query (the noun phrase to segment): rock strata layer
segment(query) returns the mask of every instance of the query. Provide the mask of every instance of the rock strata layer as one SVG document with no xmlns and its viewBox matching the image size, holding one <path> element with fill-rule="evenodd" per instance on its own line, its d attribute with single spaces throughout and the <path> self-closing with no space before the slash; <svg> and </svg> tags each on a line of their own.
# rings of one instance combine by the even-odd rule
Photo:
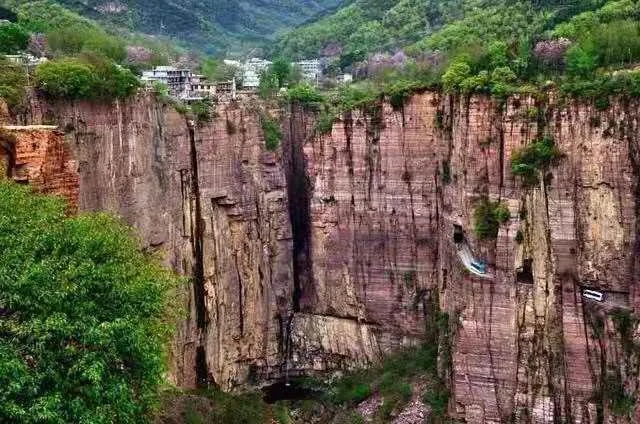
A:
<svg viewBox="0 0 640 424">
<path fill-rule="evenodd" d="M 329 134 L 315 134 L 313 113 L 296 108 L 283 115 L 283 143 L 274 153 L 264 149 L 260 107 L 252 100 L 219 104 L 215 120 L 191 130 L 182 116 L 147 95 L 115 105 L 37 105 L 32 119 L 56 120 L 66 131 L 62 156 L 49 156 L 77 172 L 77 206 L 82 210 L 111 210 L 135 227 L 148 247 L 165 252 L 168 265 L 192 278 L 185 295 L 186 315 L 173 345 L 174 381 L 185 388 L 213 382 L 228 390 L 294 375 L 365 366 L 392 350 L 423 341 L 436 317 L 434 301 L 449 318 L 450 343 L 440 345 L 440 370 L 451 390 L 449 414 L 468 423 L 536 422 L 609 423 L 635 422 L 632 398 L 638 396 L 638 340 L 634 339 L 635 322 L 630 314 L 640 306 L 639 279 L 640 153 L 637 104 L 619 101 L 603 112 L 583 103 L 513 97 L 503 104 L 484 97 L 458 98 L 428 93 L 413 96 L 399 111 L 384 103 L 342 115 Z M 564 157 L 540 175 L 539 184 L 527 187 L 511 173 L 511 153 L 543 136 L 552 137 Z M 494 240 L 478 240 L 473 232 L 475 207 L 485 198 L 503 202 L 511 215 Z M 475 255 L 485 259 L 492 278 L 477 278 L 459 263 L 453 234 L 461 228 Z M 605 302 L 594 302 L 581 296 L 584 287 L 604 292 Z"/>
</svg>

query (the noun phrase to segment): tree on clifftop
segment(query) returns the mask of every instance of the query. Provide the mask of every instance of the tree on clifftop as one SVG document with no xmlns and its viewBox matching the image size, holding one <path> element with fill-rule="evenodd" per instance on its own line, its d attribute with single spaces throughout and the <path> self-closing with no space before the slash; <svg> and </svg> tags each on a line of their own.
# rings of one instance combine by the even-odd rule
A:
<svg viewBox="0 0 640 424">
<path fill-rule="evenodd" d="M 13 54 L 25 49 L 28 44 L 30 36 L 20 25 L 12 23 L 4 23 L 0 22 L 0 54 Z"/>
<path fill-rule="evenodd" d="M 0 341 L 0 423 L 138 423 L 147 421 L 154 406 L 156 390 L 163 380 L 166 359 L 165 348 L 170 334 L 169 295 L 177 285 L 178 279 L 160 266 L 158 262 L 141 251 L 129 228 L 107 214 L 93 214 L 66 218 L 64 202 L 56 198 L 33 194 L 30 189 L 0 181 Z"/>
</svg>

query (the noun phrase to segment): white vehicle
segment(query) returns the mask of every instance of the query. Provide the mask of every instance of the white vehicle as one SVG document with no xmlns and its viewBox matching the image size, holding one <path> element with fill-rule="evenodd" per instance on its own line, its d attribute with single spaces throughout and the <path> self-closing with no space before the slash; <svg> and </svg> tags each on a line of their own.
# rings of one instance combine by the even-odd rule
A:
<svg viewBox="0 0 640 424">
<path fill-rule="evenodd" d="M 594 290 L 588 289 L 584 289 L 583 292 L 583 297 L 600 302 L 604 301 L 604 295 L 602 292 Z"/>
</svg>

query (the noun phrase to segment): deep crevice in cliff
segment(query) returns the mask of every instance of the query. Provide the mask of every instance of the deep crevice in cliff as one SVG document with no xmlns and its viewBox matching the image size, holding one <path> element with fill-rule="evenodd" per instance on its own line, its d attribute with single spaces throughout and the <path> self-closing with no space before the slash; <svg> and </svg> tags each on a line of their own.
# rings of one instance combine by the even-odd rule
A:
<svg viewBox="0 0 640 424">
<path fill-rule="evenodd" d="M 311 290 L 313 282 L 311 258 L 311 242 L 310 189 L 307 175 L 303 147 L 306 133 L 304 112 L 297 106 L 292 106 L 291 115 L 289 122 L 289 133 L 288 142 L 284 150 L 285 155 L 287 188 L 289 205 L 288 206 L 292 230 L 293 246 L 293 275 L 294 279 L 293 302 L 293 312 L 299 312 L 305 310 L 305 303 L 311 300 L 313 294 Z"/>
<path fill-rule="evenodd" d="M 198 166 L 197 151 L 195 139 L 195 129 L 192 123 L 187 123 L 190 146 L 191 178 L 191 196 L 195 203 L 194 218 L 194 226 L 191 239 L 193 248 L 194 261 L 193 266 L 193 277 L 194 299 L 196 310 L 196 321 L 201 339 L 196 352 L 196 372 L 197 384 L 200 386 L 207 386 L 210 380 L 206 359 L 206 352 L 204 340 L 202 340 L 206 333 L 208 321 L 208 317 L 206 309 L 206 296 L 204 272 L 203 237 L 204 230 L 203 225 L 198 172 Z"/>
</svg>

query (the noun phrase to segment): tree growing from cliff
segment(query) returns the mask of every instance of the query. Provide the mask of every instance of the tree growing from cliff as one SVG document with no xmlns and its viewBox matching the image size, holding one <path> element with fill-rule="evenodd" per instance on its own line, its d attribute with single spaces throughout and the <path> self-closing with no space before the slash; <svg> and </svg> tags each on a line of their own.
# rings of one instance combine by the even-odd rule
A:
<svg viewBox="0 0 640 424">
<path fill-rule="evenodd" d="M 66 217 L 64 202 L 57 198 L 36 195 L 26 188 L 2 181 L 0 185 L 0 339 L 0 422 L 25 423 L 138 423 L 146 421 L 154 405 L 155 394 L 165 371 L 165 347 L 170 335 L 170 295 L 178 280 L 155 260 L 140 250 L 131 230 L 109 215 L 97 214 Z"/>
<path fill-rule="evenodd" d="M 525 186 L 529 186 L 536 185 L 539 181 L 539 174 L 562 157 L 562 154 L 556 146 L 552 138 L 548 137 L 544 137 L 535 141 L 521 149 L 514 152 L 511 157 L 511 168 L 514 175 L 521 177 L 522 181 Z"/>
<path fill-rule="evenodd" d="M 479 239 L 493 239 L 497 238 L 500 225 L 506 222 L 510 219 L 510 213 L 507 207 L 502 203 L 498 201 L 492 201 L 485 197 L 477 205 L 474 211 L 474 232 Z"/>
</svg>

